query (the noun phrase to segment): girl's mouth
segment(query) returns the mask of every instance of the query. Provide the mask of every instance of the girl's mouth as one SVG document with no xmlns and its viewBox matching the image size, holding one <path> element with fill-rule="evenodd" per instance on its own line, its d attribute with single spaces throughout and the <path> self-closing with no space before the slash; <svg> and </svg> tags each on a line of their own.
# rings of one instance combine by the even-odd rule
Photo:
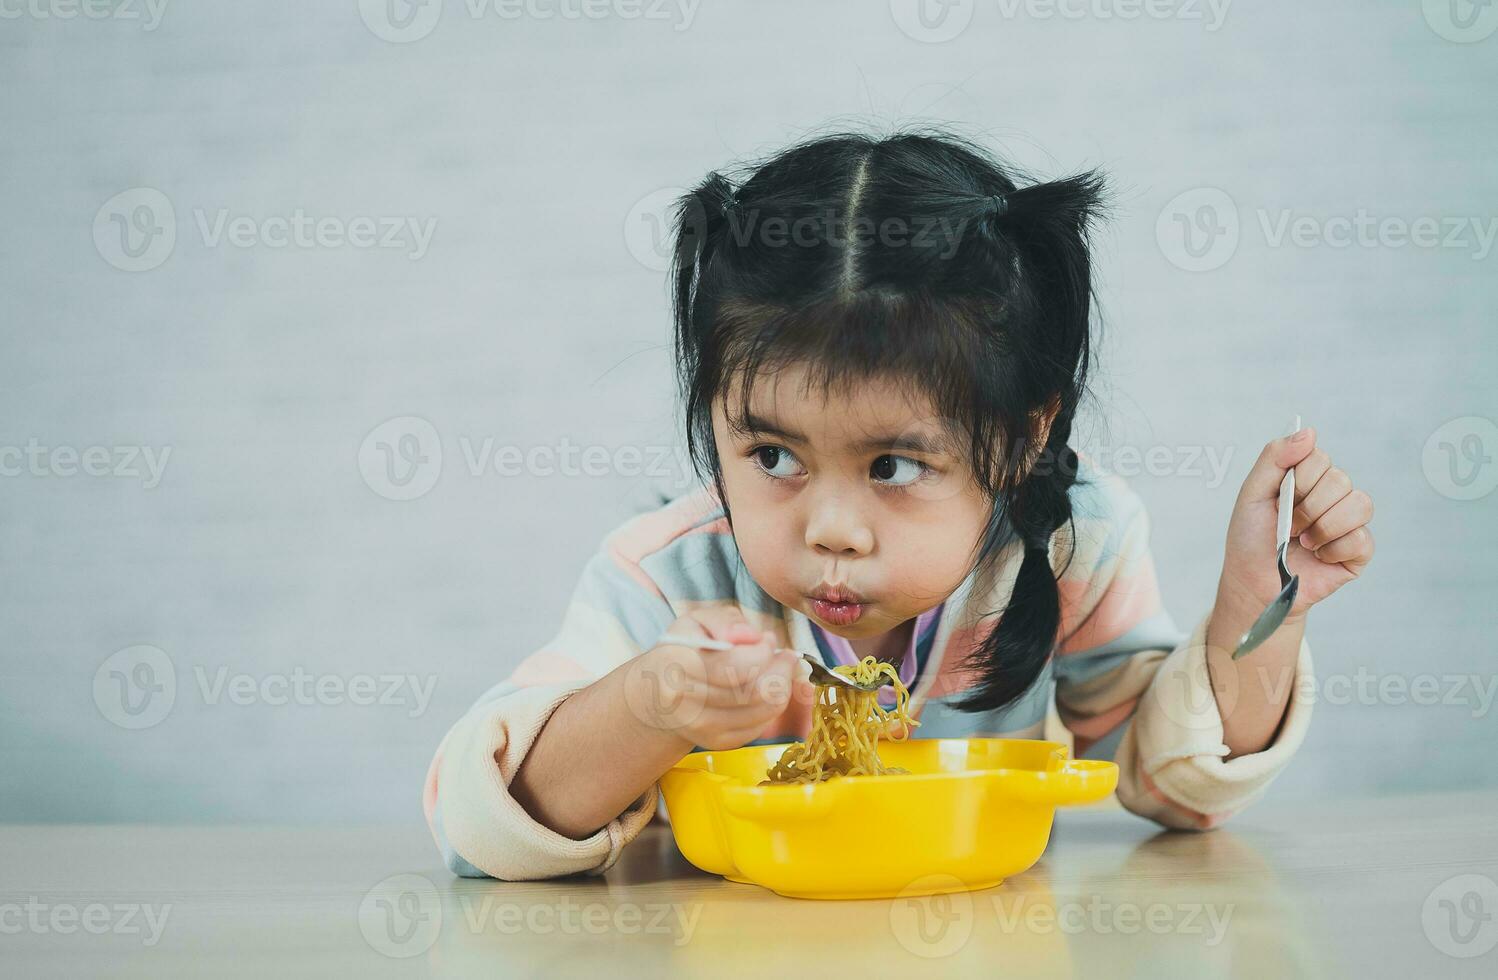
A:
<svg viewBox="0 0 1498 980">
<path fill-rule="evenodd" d="M 862 615 L 867 603 L 842 602 L 834 602 L 812 597 L 811 601 L 813 609 L 817 616 L 826 622 L 838 626 L 847 626 L 857 621 Z"/>
</svg>

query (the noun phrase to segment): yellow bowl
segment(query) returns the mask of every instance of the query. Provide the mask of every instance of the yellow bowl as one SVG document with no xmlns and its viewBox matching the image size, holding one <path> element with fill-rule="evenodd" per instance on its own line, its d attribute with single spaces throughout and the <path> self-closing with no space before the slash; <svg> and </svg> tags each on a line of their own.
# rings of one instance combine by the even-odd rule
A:
<svg viewBox="0 0 1498 980">
<path fill-rule="evenodd" d="M 988 888 L 1033 866 L 1046 848 L 1056 806 L 1100 801 L 1115 789 L 1119 772 L 1112 761 L 1070 760 L 1065 744 L 1019 739 L 914 739 L 903 742 L 882 741 L 878 750 L 885 765 L 909 769 L 909 774 L 834 778 L 819 784 L 757 785 L 786 746 L 777 744 L 689 754 L 662 778 L 661 787 L 678 847 L 695 867 L 737 881 L 758 884 L 789 897 L 831 899 L 907 897 Z"/>
</svg>

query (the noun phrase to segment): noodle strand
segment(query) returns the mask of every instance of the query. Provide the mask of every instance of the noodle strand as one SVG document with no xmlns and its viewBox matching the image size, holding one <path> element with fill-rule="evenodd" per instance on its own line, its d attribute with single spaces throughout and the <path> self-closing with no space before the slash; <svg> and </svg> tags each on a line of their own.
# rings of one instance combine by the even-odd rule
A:
<svg viewBox="0 0 1498 980">
<path fill-rule="evenodd" d="M 860 684 L 869 684 L 883 677 L 891 679 L 896 692 L 896 704 L 889 711 L 878 703 L 878 690 L 865 691 L 842 687 L 818 686 L 818 701 L 814 709 L 811 727 L 805 740 L 789 746 L 768 773 L 762 784 L 818 782 L 837 776 L 879 775 L 906 772 L 902 769 L 883 766 L 877 754 L 877 744 L 881 736 L 903 741 L 918 723 L 909 715 L 909 691 L 900 680 L 895 665 L 868 655 L 859 663 L 832 668 L 835 672 Z M 903 723 L 899 737 L 884 734 L 891 719 Z"/>
</svg>

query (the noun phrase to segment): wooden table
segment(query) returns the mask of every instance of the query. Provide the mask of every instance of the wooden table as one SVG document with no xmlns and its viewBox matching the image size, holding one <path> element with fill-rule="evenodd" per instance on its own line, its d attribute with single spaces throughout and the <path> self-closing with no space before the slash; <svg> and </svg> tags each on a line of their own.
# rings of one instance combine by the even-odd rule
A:
<svg viewBox="0 0 1498 980">
<path fill-rule="evenodd" d="M 666 827 L 651 826 L 607 876 L 528 884 L 456 879 L 440 866 L 424 828 L 243 828 L 131 826 L 16 826 L 0 828 L 0 963 L 6 976 L 241 976 L 258 978 L 437 975 L 630 977 L 673 973 L 770 978 L 820 975 L 830 980 L 936 974 L 1126 976 L 1498 976 L 1498 792 L 1285 804 L 1265 801 L 1214 833 L 1165 832 L 1113 807 L 1060 813 L 1048 852 L 1033 870 L 985 892 L 925 899 L 853 902 L 797 901 L 700 873 L 680 857 Z"/>
</svg>

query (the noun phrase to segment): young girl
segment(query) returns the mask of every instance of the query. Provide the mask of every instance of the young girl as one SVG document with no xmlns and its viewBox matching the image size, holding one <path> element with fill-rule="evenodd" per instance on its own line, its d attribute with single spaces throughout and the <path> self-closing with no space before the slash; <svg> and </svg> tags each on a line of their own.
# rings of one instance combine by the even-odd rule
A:
<svg viewBox="0 0 1498 980">
<path fill-rule="evenodd" d="M 851 135 L 818 139 L 780 152 L 736 187 L 715 172 L 679 203 L 674 266 L 676 347 L 690 454 L 703 485 L 610 533 L 584 570 L 558 634 L 460 718 L 441 744 L 426 781 L 425 813 L 448 864 L 457 874 L 516 880 L 607 870 L 657 810 L 657 779 L 687 752 L 803 738 L 815 699 L 797 652 L 842 665 L 869 655 L 897 663 L 919 723 L 913 737 L 1040 737 L 1052 701 L 1080 756 L 1116 760 L 1121 804 L 1168 827 L 1210 829 L 1260 795 L 1296 751 L 1309 725 L 1310 703 L 1292 696 L 1312 670 L 1303 630 L 1310 607 L 1356 577 L 1372 556 L 1371 503 L 1304 430 L 1265 445 L 1235 501 L 1214 608 L 1185 636 L 1162 607 L 1148 545 L 1149 520 L 1138 496 L 1067 447 L 1088 370 L 1092 294 L 1088 234 L 1103 205 L 1098 174 L 1024 185 L 980 149 L 951 135 L 910 133 L 882 139 Z M 1249 656 L 1231 659 L 1240 637 L 1280 590 L 1274 546 L 1278 486 L 1293 466 L 1297 490 L 1289 563 L 1301 585 L 1287 621 Z M 666 633 L 713 637 L 735 644 L 715 653 L 658 641 Z"/>
</svg>

